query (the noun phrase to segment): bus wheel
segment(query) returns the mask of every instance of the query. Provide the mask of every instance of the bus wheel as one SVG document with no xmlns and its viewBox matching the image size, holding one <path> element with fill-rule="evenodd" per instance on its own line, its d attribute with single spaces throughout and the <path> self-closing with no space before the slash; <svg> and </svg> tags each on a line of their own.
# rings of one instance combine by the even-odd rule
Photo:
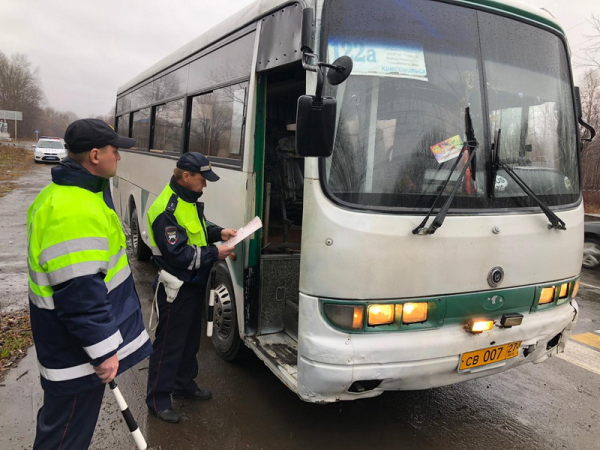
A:
<svg viewBox="0 0 600 450">
<path fill-rule="evenodd" d="M 234 292 L 227 268 L 224 264 L 217 264 L 214 269 L 215 273 L 214 281 L 215 299 L 213 320 L 214 330 L 213 328 L 212 342 L 217 354 L 223 359 L 227 361 L 232 361 L 236 359 L 239 353 L 241 341 L 238 329 Z"/>
<path fill-rule="evenodd" d="M 135 207 L 132 211 L 130 219 L 131 229 L 131 244 L 133 255 L 137 260 L 141 261 L 145 261 L 149 260 L 152 255 L 151 250 L 144 242 L 142 239 L 140 230 L 139 221 L 136 208 Z"/>
</svg>

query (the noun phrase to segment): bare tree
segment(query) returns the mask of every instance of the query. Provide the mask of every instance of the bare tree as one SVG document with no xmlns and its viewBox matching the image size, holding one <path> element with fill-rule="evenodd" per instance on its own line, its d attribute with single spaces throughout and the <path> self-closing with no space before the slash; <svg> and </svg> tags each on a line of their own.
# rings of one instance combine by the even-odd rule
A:
<svg viewBox="0 0 600 450">
<path fill-rule="evenodd" d="M 596 34 L 585 36 L 587 45 L 582 48 L 583 56 L 580 58 L 584 61 L 580 65 L 591 67 L 600 68 L 600 16 L 592 15 L 590 22 L 596 31 Z"/>
<path fill-rule="evenodd" d="M 19 111 L 23 112 L 23 121 L 18 125 L 19 129 L 19 135 L 24 136 L 31 137 L 35 135 L 35 130 L 38 126 L 39 119 L 42 112 L 41 108 L 44 98 L 40 85 L 38 73 L 38 69 L 32 69 L 31 64 L 25 54 L 15 54 L 8 58 L 0 51 L 0 109 L 4 110 Z M 14 135 L 14 131 L 15 124 L 9 121 L 9 132 Z"/>
</svg>

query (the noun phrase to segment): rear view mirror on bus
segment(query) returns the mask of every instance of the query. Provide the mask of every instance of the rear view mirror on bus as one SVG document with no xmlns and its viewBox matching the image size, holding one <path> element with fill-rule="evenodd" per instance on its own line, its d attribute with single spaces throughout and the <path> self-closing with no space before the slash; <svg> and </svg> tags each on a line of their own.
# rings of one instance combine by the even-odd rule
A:
<svg viewBox="0 0 600 450">
<path fill-rule="evenodd" d="M 336 100 L 332 97 L 321 97 L 324 82 L 323 67 L 328 67 L 327 80 L 332 85 L 338 85 L 345 81 L 351 73 L 353 65 L 351 58 L 347 56 L 343 56 L 335 60 L 333 64 L 318 62 L 316 66 L 317 78 L 316 96 L 303 95 L 299 97 L 297 106 L 296 133 L 296 150 L 300 156 L 309 157 L 330 157 L 333 150 L 336 119 Z"/>
<path fill-rule="evenodd" d="M 333 150 L 333 145 L 336 114 L 336 100 L 331 97 L 324 97 L 317 99 L 316 96 L 304 95 L 299 97 L 297 106 L 296 133 L 296 149 L 299 155 L 305 157 L 329 157 Z"/>
</svg>

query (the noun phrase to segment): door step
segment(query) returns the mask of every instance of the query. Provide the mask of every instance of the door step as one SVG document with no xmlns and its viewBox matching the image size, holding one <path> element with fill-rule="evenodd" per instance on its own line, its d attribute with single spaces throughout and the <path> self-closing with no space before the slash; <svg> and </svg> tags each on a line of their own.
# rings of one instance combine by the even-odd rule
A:
<svg viewBox="0 0 600 450">
<path fill-rule="evenodd" d="M 246 345 L 251 348 L 264 363 L 293 391 L 297 393 L 297 342 L 284 332 L 251 337 L 247 337 L 245 340 Z"/>
</svg>

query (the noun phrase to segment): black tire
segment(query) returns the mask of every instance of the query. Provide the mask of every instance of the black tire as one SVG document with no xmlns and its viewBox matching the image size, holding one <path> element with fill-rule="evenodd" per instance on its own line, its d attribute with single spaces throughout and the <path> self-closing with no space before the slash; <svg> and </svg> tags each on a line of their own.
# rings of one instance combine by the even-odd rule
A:
<svg viewBox="0 0 600 450">
<path fill-rule="evenodd" d="M 145 244 L 142 238 L 140 230 L 139 221 L 136 208 L 133 208 L 130 219 L 131 229 L 131 247 L 133 255 L 137 260 L 141 261 L 145 261 L 149 260 L 152 255 L 151 249 Z"/>
<path fill-rule="evenodd" d="M 584 268 L 591 269 L 600 269 L 600 241 L 597 240 L 590 237 L 586 236 L 584 240 L 583 259 L 582 264 Z"/>
<path fill-rule="evenodd" d="M 213 346 L 218 355 L 223 359 L 230 362 L 238 359 L 240 355 L 241 339 L 239 333 L 237 318 L 235 298 L 232 284 L 227 267 L 224 263 L 218 263 L 214 269 L 214 279 L 215 299 L 213 322 L 214 327 L 213 331 L 212 340 Z M 210 282 L 208 288 L 211 288 Z"/>
</svg>

